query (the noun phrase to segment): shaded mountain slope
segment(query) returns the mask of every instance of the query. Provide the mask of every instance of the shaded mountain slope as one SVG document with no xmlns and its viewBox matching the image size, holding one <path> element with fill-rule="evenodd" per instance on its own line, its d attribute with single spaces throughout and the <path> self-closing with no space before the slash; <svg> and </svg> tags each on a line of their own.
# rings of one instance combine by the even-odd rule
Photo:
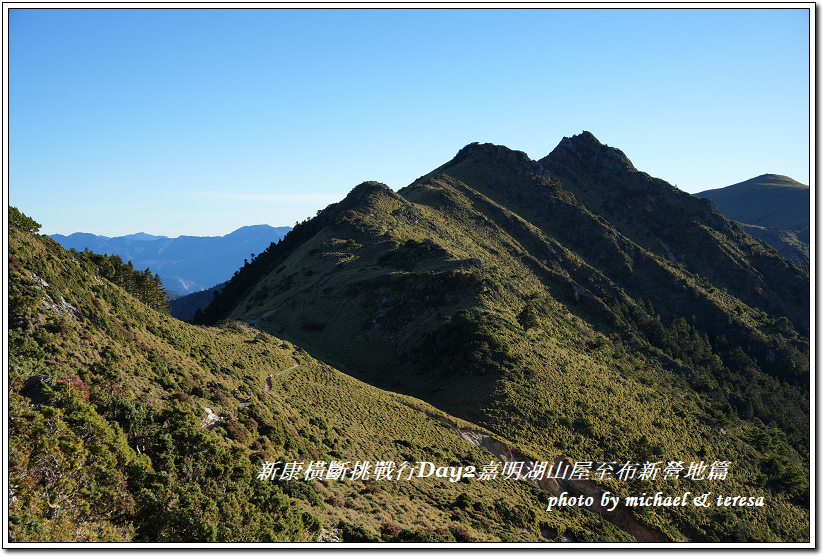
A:
<svg viewBox="0 0 824 557">
<path fill-rule="evenodd" d="M 742 223 L 738 223 L 746 232 L 768 244 L 776 248 L 782 255 L 802 268 L 809 269 L 810 265 L 810 225 L 791 230 L 775 227 L 764 227 Z"/>
<path fill-rule="evenodd" d="M 579 135 L 563 139 L 550 154 L 539 161 L 541 165 L 558 178 L 565 188 L 592 212 L 601 216 L 629 239 L 659 256 L 667 258 L 700 277 L 704 277 L 717 287 L 726 289 L 737 298 L 770 314 L 785 315 L 796 323 L 809 323 L 809 276 L 805 271 L 791 268 L 775 249 L 746 234 L 735 224 L 725 218 L 708 202 L 681 191 L 664 181 L 637 170 L 620 150 L 603 145 L 588 131 Z"/>
<path fill-rule="evenodd" d="M 357 186 L 343 201 L 329 206 L 250 262 L 195 319 L 207 324 L 227 317 L 246 321 L 301 345 L 314 356 L 381 387 L 416 396 L 453 415 L 472 421 L 532 452 L 551 446 L 570 459 L 595 461 L 721 459 L 741 463 L 734 489 L 768 492 L 792 518 L 790 528 L 773 526 L 768 512 L 747 515 L 735 528 L 713 512 L 645 510 L 645 520 L 673 539 L 803 539 L 807 534 L 809 450 L 809 368 L 806 308 L 770 286 L 784 281 L 803 291 L 805 275 L 780 257 L 766 256 L 778 276 L 766 278 L 758 271 L 756 251 L 770 249 L 746 235 L 731 245 L 737 227 L 699 199 L 683 211 L 699 215 L 685 225 L 707 245 L 706 260 L 692 254 L 689 265 L 673 263 L 657 241 L 643 245 L 580 200 L 542 166 L 505 147 L 473 144 L 463 149 L 455 159 L 397 193 L 374 181 Z M 743 298 L 690 268 L 708 269 L 719 265 L 713 277 L 737 276 L 746 270 L 763 291 Z M 607 484 L 612 491 L 685 488 L 686 484 L 620 484 Z M 769 430 L 786 434 L 776 454 L 758 441 Z M 677 198 L 664 195 L 660 200 L 678 214 Z M 765 480 L 783 457 L 778 480 Z M 719 262 L 717 253 L 725 253 L 730 264 Z M 677 249 L 684 246 L 665 236 Z"/>
<path fill-rule="evenodd" d="M 722 337 L 734 344 L 751 343 L 747 339 L 754 334 L 752 323 L 740 327 L 730 314 L 741 314 L 743 302 L 768 315 L 772 321 L 787 315 L 802 334 L 809 330 L 809 276 L 776 254 L 767 253 L 770 248 L 741 232 L 739 228 L 713 210 L 705 208 L 706 203 L 637 171 L 620 151 L 603 146 L 585 132 L 584 141 L 597 153 L 587 170 L 590 174 L 606 174 L 623 168 L 619 183 L 637 181 L 655 189 L 653 196 L 662 207 L 669 206 L 670 210 L 660 210 L 669 217 L 650 227 L 678 249 L 690 250 L 691 266 L 676 262 L 672 252 L 659 240 L 653 244 L 658 250 L 649 250 L 626 235 L 651 236 L 653 232 L 638 233 L 631 218 L 633 207 L 628 206 L 617 227 L 595 210 L 585 206 L 553 177 L 523 154 L 498 146 L 472 144 L 461 150 L 454 160 L 429 174 L 444 172 L 469 184 L 476 192 L 483 192 L 525 218 L 556 242 L 582 258 L 611 285 L 611 291 L 602 290 L 594 297 L 611 306 L 626 304 L 625 297 L 649 304 L 665 323 L 677 318 L 689 318 L 692 324 L 714 339 Z M 795 369 L 803 375 L 781 373 L 769 361 L 772 357 L 768 349 L 761 351 L 760 362 L 765 369 L 772 368 L 780 378 L 794 382 L 806 382 L 803 370 L 790 363 L 786 370 Z M 532 244 L 526 251 L 532 256 L 544 257 L 568 270 L 578 268 L 558 259 L 558 255 L 537 244 Z M 600 184 L 588 187 L 585 194 L 592 199 L 610 187 L 620 193 L 627 188 L 610 183 L 604 178 Z M 576 289 L 594 279 L 570 274 Z M 645 209 L 640 211 L 638 220 L 649 221 Z M 691 271 L 692 266 L 706 270 L 711 276 Z M 414 185 L 399 192 L 407 195 Z"/>
<path fill-rule="evenodd" d="M 737 184 L 722 188 L 700 192 L 695 196 L 710 199 L 726 217 L 737 222 L 749 233 L 776 248 L 780 253 L 800 266 L 809 268 L 810 191 L 808 186 L 799 183 L 786 176 L 771 174 L 765 174 Z"/>
</svg>

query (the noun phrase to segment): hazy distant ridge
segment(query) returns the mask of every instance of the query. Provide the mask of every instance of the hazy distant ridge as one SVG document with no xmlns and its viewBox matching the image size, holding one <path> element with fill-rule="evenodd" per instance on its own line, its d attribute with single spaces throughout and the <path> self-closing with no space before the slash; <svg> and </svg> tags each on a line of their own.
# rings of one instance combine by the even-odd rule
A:
<svg viewBox="0 0 824 557">
<path fill-rule="evenodd" d="M 167 290 L 188 293 L 204 290 L 229 279 L 244 263 L 244 259 L 248 259 L 284 237 L 291 227 L 274 227 L 267 225 L 243 226 L 227 235 L 211 237 L 183 236 L 176 238 L 139 233 L 113 238 L 80 232 L 67 236 L 56 234 L 51 237 L 68 249 L 73 248 L 82 252 L 86 248 L 97 253 L 117 254 L 125 261 L 131 261 L 136 269 L 150 268 L 152 272 L 160 275 Z"/>
</svg>

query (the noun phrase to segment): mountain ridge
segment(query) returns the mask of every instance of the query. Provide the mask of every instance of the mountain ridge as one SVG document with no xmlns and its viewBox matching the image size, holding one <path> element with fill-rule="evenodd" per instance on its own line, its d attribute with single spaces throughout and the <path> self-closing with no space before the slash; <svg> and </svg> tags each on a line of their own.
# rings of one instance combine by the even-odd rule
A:
<svg viewBox="0 0 824 557">
<path fill-rule="evenodd" d="M 664 454 L 669 443 L 677 453 L 711 441 L 712 434 L 700 441 L 675 440 L 630 402 L 640 385 L 654 385 L 656 405 L 696 399 L 699 406 L 675 410 L 680 419 L 698 415 L 704 424 L 738 424 L 736 452 L 745 450 L 755 418 L 791 433 L 796 470 L 804 469 L 808 443 L 809 341 L 809 276 L 723 216 L 710 204 L 635 169 L 622 152 L 601 145 L 593 138 L 583 137 L 591 152 L 549 171 L 522 153 L 502 146 L 470 144 L 450 160 L 396 193 L 382 184 L 367 181 L 290 232 L 284 240 L 258 256 L 192 319 L 206 325 L 226 318 L 246 321 L 304 347 L 309 353 L 362 380 L 421 399 L 453 415 L 470 420 L 530 450 L 551 444 L 580 458 L 627 454 Z M 616 404 L 646 425 L 644 439 L 630 439 L 622 432 L 624 418 L 610 413 L 604 404 Z M 629 208 L 644 215 L 660 208 L 661 218 L 638 225 L 631 219 L 614 218 L 623 209 L 616 199 L 631 192 Z"/>
<path fill-rule="evenodd" d="M 634 242 L 735 293 L 738 297 L 771 313 L 779 307 L 790 307 L 782 301 L 795 295 L 787 292 L 787 285 L 772 279 L 779 270 L 786 270 L 786 266 L 774 248 L 743 236 L 739 227 L 731 223 L 710 203 L 684 192 L 662 180 L 623 165 L 617 169 L 609 162 L 617 156 L 610 148 L 596 141 L 586 140 L 592 159 L 598 162 L 592 171 L 583 161 L 558 155 L 558 148 L 540 161 L 560 178 L 562 184 L 593 212 L 601 215 Z M 794 304 L 796 314 L 803 322 L 809 319 L 808 306 L 802 301 Z M 803 282 L 810 280 L 804 271 L 794 272 L 793 288 L 800 289 Z M 750 293 L 764 291 L 772 291 L 772 301 L 757 302 Z M 723 235 L 725 247 L 719 250 L 717 232 Z M 714 264 L 719 258 L 732 264 L 721 266 Z M 708 250 L 715 254 L 712 259 L 702 256 Z M 754 267 L 758 269 L 755 277 L 749 270 Z M 741 264 L 734 263 L 742 258 Z"/>
<path fill-rule="evenodd" d="M 808 269 L 810 264 L 809 242 L 810 228 L 810 195 L 809 186 L 800 183 L 786 176 L 773 174 L 764 174 L 727 187 L 699 192 L 695 196 L 710 199 L 726 217 L 737 222 L 749 233 L 776 248 L 780 253 L 800 266 Z"/>
</svg>

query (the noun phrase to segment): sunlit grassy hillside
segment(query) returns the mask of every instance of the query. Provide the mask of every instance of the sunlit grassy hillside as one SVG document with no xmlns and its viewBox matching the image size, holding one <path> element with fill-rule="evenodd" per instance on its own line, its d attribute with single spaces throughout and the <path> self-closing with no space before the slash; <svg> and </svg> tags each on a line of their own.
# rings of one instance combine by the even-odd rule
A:
<svg viewBox="0 0 824 557">
<path fill-rule="evenodd" d="M 10 541 L 262 542 L 336 540 L 354 542 L 383 541 L 549 541 L 561 539 L 631 541 L 635 539 L 594 514 L 583 511 L 545 515 L 546 493 L 528 482 L 498 479 L 481 483 L 431 477 L 400 481 L 366 479 L 266 481 L 257 480 L 263 462 L 358 462 L 431 462 L 439 466 L 480 466 L 497 459 L 492 453 L 457 436 L 456 427 L 482 432 L 476 425 L 447 416 L 420 400 L 379 390 L 341 373 L 286 342 L 242 323 L 228 322 L 209 328 L 188 325 L 147 307 L 101 276 L 86 253 L 65 251 L 51 239 L 12 227 L 9 240 L 10 296 L 9 426 Z"/>
</svg>

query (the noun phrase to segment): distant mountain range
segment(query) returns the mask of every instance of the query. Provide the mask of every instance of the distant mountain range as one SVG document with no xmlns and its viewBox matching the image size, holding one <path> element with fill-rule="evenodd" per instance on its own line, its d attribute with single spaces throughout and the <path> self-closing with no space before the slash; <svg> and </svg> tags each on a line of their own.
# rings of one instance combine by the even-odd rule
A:
<svg viewBox="0 0 824 557">
<path fill-rule="evenodd" d="M 285 236 L 291 227 L 273 227 L 266 224 L 241 227 L 228 235 L 212 237 L 184 236 L 172 238 L 147 234 L 142 232 L 119 237 L 109 237 L 79 232 L 67 236 L 56 234 L 50 236 L 67 249 L 82 251 L 87 248 L 92 252 L 119 256 L 125 261 L 130 261 L 138 271 L 149 267 L 153 273 L 159 274 L 167 291 L 185 294 L 202 291 L 228 280 L 248 260 Z"/>
<path fill-rule="evenodd" d="M 810 261 L 809 245 L 810 241 L 810 187 L 785 176 L 773 174 L 765 174 L 746 181 L 722 188 L 699 192 L 696 196 L 710 199 L 725 216 L 741 225 L 746 231 L 774 247 L 783 255 L 797 264 L 809 269 Z"/>
</svg>

